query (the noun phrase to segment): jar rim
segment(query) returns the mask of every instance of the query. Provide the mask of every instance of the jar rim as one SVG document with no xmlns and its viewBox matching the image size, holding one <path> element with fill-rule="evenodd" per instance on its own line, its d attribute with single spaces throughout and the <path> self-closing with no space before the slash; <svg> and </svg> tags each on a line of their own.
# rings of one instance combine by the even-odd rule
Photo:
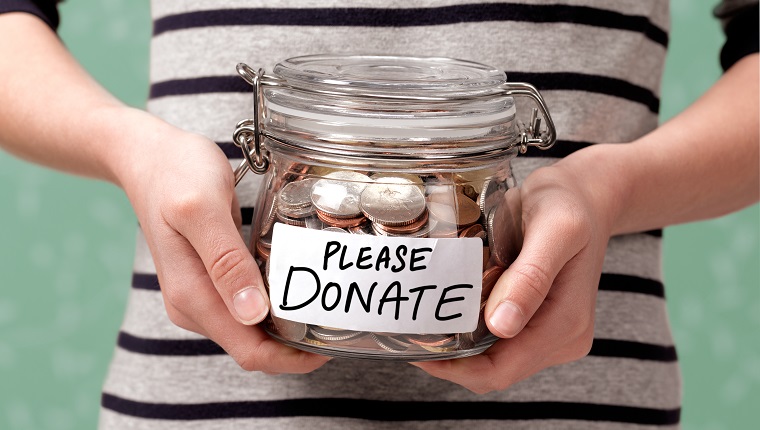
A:
<svg viewBox="0 0 760 430">
<path fill-rule="evenodd" d="M 426 56 L 359 54 L 313 54 L 286 59 L 275 66 L 273 72 L 276 76 L 285 80 L 291 88 L 304 90 L 319 89 L 342 95 L 362 94 L 393 97 L 406 95 L 465 98 L 499 93 L 501 84 L 506 83 L 506 72 L 482 63 L 455 58 Z"/>
<path fill-rule="evenodd" d="M 483 153 L 507 148 L 513 135 L 516 112 L 514 101 L 503 89 L 507 73 L 490 66 L 470 61 L 450 58 L 383 55 L 317 54 L 287 59 L 277 64 L 273 71 L 278 83 L 263 89 L 264 128 L 268 136 L 315 150 L 350 152 L 358 156 L 382 152 L 385 156 L 404 158 L 412 155 L 439 159 L 445 153 L 462 155 Z"/>
</svg>

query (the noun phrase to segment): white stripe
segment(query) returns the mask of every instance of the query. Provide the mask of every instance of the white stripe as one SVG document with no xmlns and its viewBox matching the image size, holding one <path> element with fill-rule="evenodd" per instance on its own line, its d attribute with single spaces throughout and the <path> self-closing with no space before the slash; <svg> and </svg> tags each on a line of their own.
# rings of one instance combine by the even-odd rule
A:
<svg viewBox="0 0 760 430">
<path fill-rule="evenodd" d="M 680 404 L 678 363 L 672 363 L 604 357 L 587 357 L 579 361 L 549 368 L 503 391 L 479 395 L 445 381 L 434 378 L 407 363 L 335 359 L 307 376 L 283 374 L 272 376 L 259 372 L 245 372 L 227 355 L 184 357 L 141 355 L 118 349 L 111 364 L 111 372 L 104 385 L 104 391 L 120 397 L 146 402 L 173 403 L 197 403 L 344 396 L 353 397 L 350 392 L 360 393 L 361 398 L 379 400 L 420 401 L 421 388 L 426 393 L 424 401 L 557 401 L 611 404 L 650 408 L 677 408 Z M 348 390 L 347 386 L 365 386 L 372 388 L 365 390 Z"/>
<path fill-rule="evenodd" d="M 399 27 L 249 26 L 204 27 L 168 32 L 153 38 L 151 45 L 151 82 L 206 76 L 235 75 L 235 65 L 243 61 L 256 69 L 260 67 L 271 72 L 277 62 L 295 56 L 320 53 L 347 53 L 358 52 L 428 56 L 445 56 L 481 62 L 506 71 L 543 72 L 561 71 L 592 74 L 625 80 L 659 94 L 662 63 L 666 54 L 666 48 L 638 32 L 564 23 L 479 22 L 429 26 Z M 205 55 L 197 55 L 197 41 L 203 41 Z"/>
</svg>

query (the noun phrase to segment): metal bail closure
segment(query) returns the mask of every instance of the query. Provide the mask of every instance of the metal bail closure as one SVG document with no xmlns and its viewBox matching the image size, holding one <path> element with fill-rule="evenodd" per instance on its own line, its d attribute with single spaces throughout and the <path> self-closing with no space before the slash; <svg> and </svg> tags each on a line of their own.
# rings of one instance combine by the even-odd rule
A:
<svg viewBox="0 0 760 430">
<path fill-rule="evenodd" d="M 235 170 L 235 184 L 237 185 L 249 169 L 257 174 L 263 174 L 269 169 L 269 159 L 262 149 L 261 138 L 261 118 L 260 113 L 261 91 L 261 79 L 265 72 L 261 69 L 255 71 L 249 66 L 243 63 L 239 63 L 236 68 L 239 75 L 247 82 L 253 86 L 253 102 L 254 118 L 240 121 L 237 125 L 233 135 L 233 142 L 242 149 L 244 160 Z M 253 142 L 253 148 L 249 147 Z"/>
<path fill-rule="evenodd" d="M 529 146 L 535 146 L 542 150 L 550 149 L 556 143 L 556 129 L 553 121 L 549 113 L 545 102 L 536 88 L 529 84 L 525 83 L 511 83 L 507 82 L 501 85 L 507 95 L 531 98 L 538 107 L 533 109 L 531 115 L 530 123 L 526 126 L 521 127 L 521 138 L 519 144 L 519 149 L 521 154 L 525 154 Z M 546 125 L 546 130 L 541 132 L 541 119 L 538 115 L 539 109 Z"/>
</svg>

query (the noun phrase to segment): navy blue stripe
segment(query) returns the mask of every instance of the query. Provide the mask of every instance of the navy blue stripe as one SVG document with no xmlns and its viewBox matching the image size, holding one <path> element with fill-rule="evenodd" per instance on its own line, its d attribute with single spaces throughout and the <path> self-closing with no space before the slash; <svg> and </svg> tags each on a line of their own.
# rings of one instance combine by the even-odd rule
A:
<svg viewBox="0 0 760 430">
<path fill-rule="evenodd" d="M 650 90 L 620 79 L 602 76 L 567 72 L 546 72 L 542 73 L 526 72 L 507 72 L 507 79 L 511 82 L 529 82 L 541 91 L 555 90 L 580 91 L 603 94 L 644 104 L 652 113 L 658 113 L 660 105 L 659 97 Z"/>
<path fill-rule="evenodd" d="M 197 11 L 167 16 L 154 21 L 154 36 L 170 31 L 213 26 L 252 26 L 256 25 L 297 26 L 401 27 L 445 25 L 463 23 L 505 21 L 536 23 L 569 23 L 637 32 L 663 46 L 668 45 L 668 34 L 644 16 L 628 15 L 613 11 L 583 6 L 559 5 L 531 5 L 506 3 L 477 3 L 437 7 L 392 9 L 386 8 L 249 8 Z"/>
<path fill-rule="evenodd" d="M 541 91 L 553 90 L 562 91 L 580 91 L 608 95 L 643 104 L 653 113 L 659 113 L 660 99 L 650 90 L 620 79 L 588 74 L 565 72 L 507 72 L 508 82 L 526 82 L 531 84 Z M 247 93 L 251 91 L 251 86 L 238 76 L 212 76 L 172 80 L 153 83 L 150 88 L 149 98 L 153 99 L 169 96 L 176 96 L 215 93 Z"/>
<path fill-rule="evenodd" d="M 117 340 L 117 345 L 121 348 L 128 351 L 141 354 L 165 356 L 198 356 L 219 355 L 226 354 L 223 348 L 214 342 L 208 339 L 188 339 L 180 340 L 158 339 L 149 339 L 134 336 L 124 332 L 119 332 Z"/>
<path fill-rule="evenodd" d="M 594 339 L 589 356 L 605 357 L 628 358 L 664 362 L 674 362 L 678 360 L 675 346 L 666 346 L 630 341 L 606 339 Z"/>
<path fill-rule="evenodd" d="M 144 418 L 172 420 L 196 420 L 246 418 L 319 417 L 349 418 L 376 421 L 396 421 L 491 420 L 563 420 L 619 422 L 646 425 L 671 425 L 680 422 L 680 409 L 661 409 L 587 403 L 561 402 L 504 402 L 482 401 L 465 402 L 393 401 L 341 398 L 319 398 L 182 404 L 150 403 L 125 399 L 108 393 L 102 393 L 101 405 L 105 408 L 123 414 Z"/>
<path fill-rule="evenodd" d="M 655 280 L 629 275 L 606 273 L 602 273 L 599 284 L 599 290 L 604 291 L 611 291 L 635 293 L 649 295 L 664 298 L 664 286 L 662 282 Z"/>
</svg>

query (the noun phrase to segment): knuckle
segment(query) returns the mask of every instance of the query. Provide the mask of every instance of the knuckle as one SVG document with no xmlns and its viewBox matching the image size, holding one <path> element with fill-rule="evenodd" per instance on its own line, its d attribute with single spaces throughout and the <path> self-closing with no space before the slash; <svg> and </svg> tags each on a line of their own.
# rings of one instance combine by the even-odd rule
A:
<svg viewBox="0 0 760 430">
<path fill-rule="evenodd" d="M 259 370 L 259 365 L 258 361 L 254 355 L 250 354 L 241 354 L 243 355 L 233 356 L 233 357 L 240 367 L 244 370 L 250 372 L 254 371 Z"/>
<path fill-rule="evenodd" d="M 215 254 L 216 256 L 211 263 L 209 269 L 209 274 L 215 284 L 228 282 L 237 279 L 243 275 L 244 265 L 247 256 L 239 249 L 235 248 L 226 248 Z"/>
<path fill-rule="evenodd" d="M 186 317 L 173 306 L 167 303 L 165 305 L 165 309 L 169 320 L 176 326 L 183 329 L 191 331 L 191 327 Z"/>
<path fill-rule="evenodd" d="M 168 285 L 162 289 L 165 302 L 165 307 L 167 308 L 167 312 L 173 312 L 178 314 L 182 311 L 185 311 L 191 309 L 192 300 L 190 295 L 185 293 L 179 288 Z M 172 311 L 168 311 L 171 307 Z"/>
<path fill-rule="evenodd" d="M 514 275 L 518 284 L 522 286 L 524 292 L 531 296 L 530 299 L 542 301 L 547 294 L 552 282 L 552 278 L 546 270 L 539 265 L 531 262 L 528 262 L 515 268 Z"/>
<path fill-rule="evenodd" d="M 173 195 L 172 199 L 168 206 L 170 214 L 174 215 L 175 218 L 181 220 L 187 220 L 197 215 L 204 205 L 207 199 L 199 193 L 193 192 L 185 192 L 185 193 Z"/>
</svg>

